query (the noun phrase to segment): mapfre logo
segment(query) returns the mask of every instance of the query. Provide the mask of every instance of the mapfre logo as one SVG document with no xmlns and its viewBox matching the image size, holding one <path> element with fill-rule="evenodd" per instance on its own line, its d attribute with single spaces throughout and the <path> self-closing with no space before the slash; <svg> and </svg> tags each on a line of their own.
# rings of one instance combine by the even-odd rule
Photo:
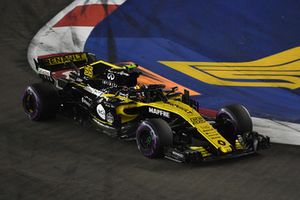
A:
<svg viewBox="0 0 300 200">
<path fill-rule="evenodd" d="M 154 108 L 150 107 L 149 108 L 149 113 L 151 113 L 162 116 L 168 118 L 170 118 L 170 113 L 169 112 Z"/>
</svg>

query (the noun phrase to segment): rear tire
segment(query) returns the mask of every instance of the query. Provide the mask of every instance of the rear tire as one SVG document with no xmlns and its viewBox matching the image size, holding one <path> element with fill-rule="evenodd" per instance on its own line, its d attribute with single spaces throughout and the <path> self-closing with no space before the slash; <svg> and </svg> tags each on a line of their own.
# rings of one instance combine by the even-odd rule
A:
<svg viewBox="0 0 300 200">
<path fill-rule="evenodd" d="M 217 112 L 216 122 L 222 126 L 218 127 L 218 131 L 230 142 L 234 142 L 237 137 L 235 136 L 239 135 L 243 135 L 246 133 L 251 133 L 253 129 L 253 125 L 251 117 L 248 111 L 244 106 L 237 104 L 232 104 L 220 109 L 218 113 Z"/>
<path fill-rule="evenodd" d="M 55 116 L 58 110 L 59 106 L 59 96 L 57 91 L 55 87 L 49 83 L 43 82 L 41 83 L 35 83 L 27 87 L 24 92 L 22 100 L 23 106 L 23 108 L 26 114 L 31 120 L 36 121 L 46 120 Z"/>
<path fill-rule="evenodd" d="M 155 158 L 162 157 L 164 154 L 164 148 L 173 144 L 173 134 L 171 129 L 169 125 L 166 121 L 162 119 L 157 118 L 155 119 L 148 119 L 142 122 L 139 126 L 136 132 L 136 139 L 138 148 L 142 154 L 146 157 L 151 158 Z"/>
</svg>

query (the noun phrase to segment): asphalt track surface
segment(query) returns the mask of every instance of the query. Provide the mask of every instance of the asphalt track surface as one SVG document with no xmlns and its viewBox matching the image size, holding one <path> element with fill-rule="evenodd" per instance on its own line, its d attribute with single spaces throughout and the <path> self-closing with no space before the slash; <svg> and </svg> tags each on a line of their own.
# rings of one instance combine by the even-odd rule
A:
<svg viewBox="0 0 300 200">
<path fill-rule="evenodd" d="M 59 11 L 72 1 L 34 0 L 24 0 L 14 1 L 2 0 L 0 6 L 0 20 L 1 24 L 0 39 L 0 56 L 1 60 L 0 87 L 1 94 L 0 105 L 0 199 L 10 200 L 21 199 L 136 199 L 210 199 L 220 200 L 227 199 L 233 200 L 282 199 L 295 200 L 300 198 L 300 148 L 295 146 L 273 144 L 272 148 L 257 155 L 243 158 L 196 165 L 188 164 L 179 164 L 165 159 L 151 160 L 143 157 L 137 149 L 135 143 L 115 140 L 87 126 L 82 126 L 71 120 L 61 117 L 51 121 L 39 123 L 29 121 L 23 113 L 20 101 L 22 93 L 26 85 L 39 80 L 28 65 L 26 56 L 28 44 L 36 32 Z"/>
</svg>

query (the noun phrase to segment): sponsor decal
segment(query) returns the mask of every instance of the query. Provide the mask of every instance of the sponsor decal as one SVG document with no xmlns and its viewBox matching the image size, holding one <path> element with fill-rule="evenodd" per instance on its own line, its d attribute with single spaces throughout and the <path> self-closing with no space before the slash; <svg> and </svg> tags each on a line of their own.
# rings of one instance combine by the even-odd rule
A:
<svg viewBox="0 0 300 200">
<path fill-rule="evenodd" d="M 112 73 L 108 73 L 107 75 L 107 79 L 110 80 L 114 80 L 115 79 L 115 75 Z"/>
<path fill-rule="evenodd" d="M 129 74 L 123 71 L 113 71 L 113 74 L 117 74 L 123 76 L 129 76 Z M 112 70 L 109 70 L 109 72 L 112 72 Z"/>
<path fill-rule="evenodd" d="M 47 70 L 40 68 L 38 68 L 38 74 L 46 76 L 51 76 L 51 72 Z"/>
<path fill-rule="evenodd" d="M 176 104 L 173 104 L 169 102 L 166 103 L 171 104 L 169 105 L 173 106 L 184 111 L 189 114 L 192 114 L 192 111 L 180 106 Z"/>
<path fill-rule="evenodd" d="M 102 80 L 102 84 L 103 84 L 113 87 L 118 87 L 118 85 L 110 81 L 106 80 Z"/>
<path fill-rule="evenodd" d="M 226 143 L 224 141 L 220 140 L 218 140 L 218 144 L 222 145 L 223 147 Z"/>
<path fill-rule="evenodd" d="M 96 109 L 97 112 L 100 118 L 102 118 L 104 121 L 106 118 L 106 112 L 104 108 L 101 104 L 99 104 Z"/>
<path fill-rule="evenodd" d="M 38 70 L 38 74 L 39 74 L 41 78 L 45 79 L 51 82 L 53 82 L 53 80 L 51 76 L 51 72 L 47 70 L 40 68 Z"/>
<path fill-rule="evenodd" d="M 87 59 L 87 57 L 85 53 L 82 53 L 78 54 L 74 54 L 62 56 L 54 57 L 46 59 L 46 62 L 50 65 L 54 65 L 63 64 L 69 62 L 86 61 Z"/>
<path fill-rule="evenodd" d="M 206 122 L 204 118 L 200 116 L 196 117 L 194 117 L 190 118 L 191 121 L 193 125 L 200 124 L 201 123 L 205 123 Z"/>
<path fill-rule="evenodd" d="M 108 112 L 106 116 L 107 123 L 108 122 L 112 124 L 114 121 L 114 117 L 112 113 L 110 112 Z"/>
<path fill-rule="evenodd" d="M 96 89 L 91 87 L 92 86 L 87 85 L 89 86 L 87 86 L 83 89 L 97 96 L 100 96 L 104 93 Z"/>
<path fill-rule="evenodd" d="M 150 107 L 149 108 L 149 113 L 151 113 L 162 116 L 168 118 L 170 118 L 170 113 L 166 111 Z"/>
<path fill-rule="evenodd" d="M 81 99 L 82 103 L 86 104 L 89 108 L 91 105 L 90 101 L 91 103 L 91 99 L 87 97 L 82 97 Z"/>
</svg>

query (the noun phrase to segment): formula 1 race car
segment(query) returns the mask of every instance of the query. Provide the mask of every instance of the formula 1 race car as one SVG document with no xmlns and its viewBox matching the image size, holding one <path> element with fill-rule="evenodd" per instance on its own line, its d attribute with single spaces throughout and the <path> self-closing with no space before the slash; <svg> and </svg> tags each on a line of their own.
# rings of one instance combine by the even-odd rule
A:
<svg viewBox="0 0 300 200">
<path fill-rule="evenodd" d="M 88 53 L 71 53 L 44 57 L 40 57 L 35 60 L 37 72 L 44 82 L 35 83 L 27 87 L 23 96 L 23 107 L 25 112 L 31 120 L 37 121 L 49 119 L 59 113 L 65 113 L 80 121 L 91 121 L 101 128 L 102 132 L 114 137 L 130 140 L 135 139 L 139 150 L 145 156 L 150 158 L 165 157 L 178 162 L 205 161 L 223 158 L 237 157 L 254 153 L 261 149 L 268 148 L 270 143 L 269 138 L 254 131 L 251 118 L 246 108 L 241 105 L 236 104 L 223 107 L 217 112 L 216 117 L 209 117 L 199 113 L 199 103 L 191 99 L 188 91 L 178 92 L 176 87 L 166 89 L 163 84 L 139 84 L 138 77 L 143 73 L 137 64 L 131 63 L 123 63 L 113 64 L 100 60 L 96 62 L 95 55 Z"/>
</svg>

